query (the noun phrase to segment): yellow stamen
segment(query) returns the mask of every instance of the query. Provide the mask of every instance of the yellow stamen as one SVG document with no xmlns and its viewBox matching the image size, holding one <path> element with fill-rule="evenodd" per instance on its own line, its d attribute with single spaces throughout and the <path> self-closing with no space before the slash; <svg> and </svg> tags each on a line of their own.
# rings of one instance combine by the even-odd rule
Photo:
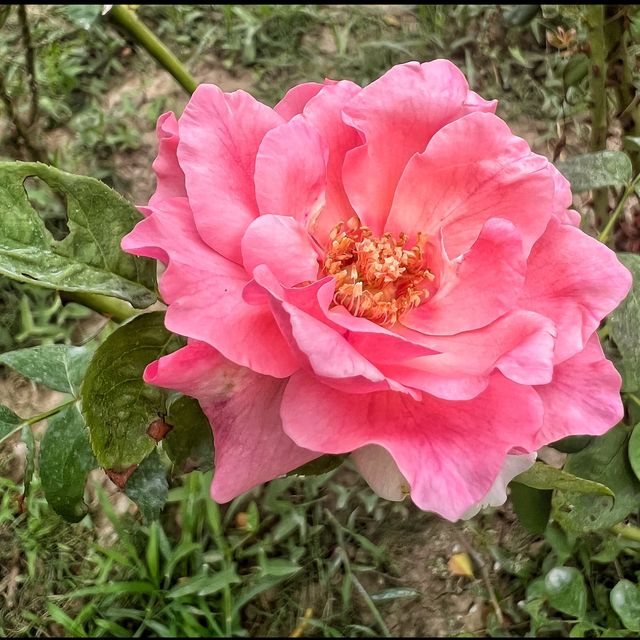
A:
<svg viewBox="0 0 640 640">
<path fill-rule="evenodd" d="M 329 233 L 330 242 L 323 264 L 323 272 L 336 278 L 336 286 L 333 301 L 335 305 L 343 305 L 353 315 L 367 318 L 381 325 L 394 325 L 404 313 L 423 303 L 429 295 L 429 290 L 418 287 L 424 280 L 433 281 L 434 275 L 424 266 L 424 249 L 426 238 L 418 232 L 415 246 L 409 249 L 405 248 L 408 238 L 403 232 L 396 237 L 387 232 L 381 237 L 375 238 L 368 227 L 361 225 L 358 217 L 353 217 L 345 223 L 340 222 Z"/>
</svg>

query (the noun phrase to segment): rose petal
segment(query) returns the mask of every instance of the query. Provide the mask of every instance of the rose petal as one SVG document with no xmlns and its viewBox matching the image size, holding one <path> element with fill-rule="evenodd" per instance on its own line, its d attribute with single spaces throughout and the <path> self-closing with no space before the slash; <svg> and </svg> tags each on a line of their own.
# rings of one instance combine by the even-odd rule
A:
<svg viewBox="0 0 640 640">
<path fill-rule="evenodd" d="M 619 394 L 621 386 L 621 377 L 611 362 L 605 359 L 597 334 L 593 333 L 583 350 L 555 367 L 553 379 L 549 384 L 534 387 L 544 404 L 544 420 L 542 428 L 537 436 L 535 449 L 570 435 L 601 435 L 617 424 L 623 418 L 624 408 Z"/>
<path fill-rule="evenodd" d="M 160 202 L 169 198 L 186 196 L 185 179 L 177 158 L 177 149 L 179 137 L 178 130 L 178 122 L 172 111 L 159 116 L 156 127 L 156 133 L 158 141 L 158 154 L 153 163 L 152 167 L 156 175 L 157 187 L 149 202 L 149 207 L 152 207 Z"/>
<path fill-rule="evenodd" d="M 449 402 L 426 396 L 419 402 L 404 394 L 381 392 L 355 395 L 341 392 L 320 383 L 308 373 L 300 371 L 292 377 L 285 391 L 281 412 L 284 431 L 300 446 L 327 453 L 345 453 L 373 443 L 387 449 L 410 486 L 412 499 L 420 508 L 433 511 L 450 520 L 457 520 L 474 504 L 487 494 L 501 469 L 507 453 L 517 445 L 531 451 L 534 438 L 542 422 L 542 404 L 533 389 L 510 382 L 499 374 L 493 376 L 487 390 L 472 400 L 461 402 Z"/>
<path fill-rule="evenodd" d="M 454 258 L 469 248 L 476 239 L 484 223 L 491 218 L 504 218 L 511 221 L 522 235 L 524 255 L 527 256 L 533 244 L 543 232 L 552 213 L 554 188 L 548 160 L 544 157 L 532 153 L 526 141 L 513 135 L 506 124 L 498 117 L 489 113 L 472 113 L 445 126 L 435 133 L 425 151 L 412 157 L 403 173 L 399 183 L 385 230 L 395 233 L 421 231 L 429 236 L 436 234 L 442 227 L 447 254 Z"/>
<path fill-rule="evenodd" d="M 403 316 L 402 323 L 406 326 L 426 334 L 449 335 L 484 327 L 515 306 L 524 282 L 526 270 L 526 262 L 523 254 L 520 233 L 512 223 L 507 220 L 493 218 L 486 221 L 476 241 L 466 253 L 446 265 L 438 291 L 422 305 Z"/>
<path fill-rule="evenodd" d="M 288 90 L 284 97 L 275 105 L 274 110 L 287 121 L 291 120 L 295 116 L 301 113 L 308 102 L 313 97 L 322 89 L 324 85 L 320 83 L 310 82 L 297 85 Z"/>
<path fill-rule="evenodd" d="M 291 286 L 302 282 L 316 280 L 318 272 L 318 254 L 310 242 L 310 238 L 303 225 L 290 216 L 262 215 L 254 220 L 247 229 L 241 243 L 244 266 L 248 273 L 252 273 L 254 268 L 260 264 L 266 264 L 282 285 Z"/>
<path fill-rule="evenodd" d="M 307 220 L 316 214 L 324 204 L 325 194 L 327 151 L 319 135 L 314 128 L 304 122 L 301 116 L 296 116 L 292 120 L 269 131 L 264 137 L 258 151 L 255 166 L 255 185 L 258 207 L 261 214 L 273 214 L 294 217 L 306 226 Z"/>
<path fill-rule="evenodd" d="M 362 134 L 342 120 L 342 109 L 362 89 L 351 81 L 342 81 L 326 86 L 304 106 L 303 119 L 316 129 L 328 151 L 325 202 L 324 207 L 319 211 L 317 216 L 311 218 L 309 230 L 322 247 L 328 242 L 330 230 L 340 221 L 345 222 L 355 215 L 345 191 L 342 179 L 342 173 L 345 156 L 349 150 L 362 143 Z"/>
<path fill-rule="evenodd" d="M 393 458 L 384 447 L 372 444 L 360 448 L 352 452 L 351 457 L 358 471 L 377 495 L 387 500 L 402 501 L 409 493 L 409 486 L 406 479 L 399 470 Z"/>
<path fill-rule="evenodd" d="M 366 87 L 345 106 L 343 118 L 345 122 L 364 134 L 366 142 L 348 153 L 344 161 L 343 178 L 348 197 L 363 223 L 371 228 L 375 235 L 381 235 L 391 206 L 398 181 L 409 159 L 415 154 L 424 150 L 432 136 L 446 124 L 463 115 L 462 106 L 468 94 L 468 85 L 461 71 L 447 60 L 435 60 L 424 64 L 412 62 L 395 66 L 378 79 Z"/>
<path fill-rule="evenodd" d="M 461 518 L 466 520 L 473 517 L 481 510 L 488 507 L 496 507 L 505 503 L 507 499 L 507 486 L 515 477 L 532 467 L 536 459 L 536 453 L 521 455 L 507 455 L 499 474 L 488 493 L 477 503 L 470 508 Z"/>
<path fill-rule="evenodd" d="M 259 214 L 255 198 L 254 176 L 256 155 L 265 133 L 284 122 L 281 116 L 243 91 L 224 93 L 214 85 L 202 84 L 196 88 L 179 121 L 180 138 L 177 152 L 180 165 L 184 171 L 188 196 L 198 230 L 205 242 L 225 257 L 237 263 L 241 262 L 240 241 L 249 224 Z"/>
<path fill-rule="evenodd" d="M 226 502 L 257 485 L 286 473 L 316 458 L 319 454 L 296 446 L 283 432 L 279 413 L 281 400 L 286 381 L 260 375 L 230 362 L 206 344 L 192 341 L 185 347 L 150 364 L 144 372 L 145 382 L 169 389 L 174 389 L 197 399 L 213 427 L 215 451 L 215 471 L 212 487 L 212 497 L 219 502 Z"/>
<path fill-rule="evenodd" d="M 552 319 L 558 330 L 555 352 L 555 362 L 559 363 L 581 350 L 590 336 L 598 327 L 601 320 L 623 300 L 630 288 L 632 282 L 630 273 L 619 261 L 615 253 L 604 245 L 573 226 L 559 223 L 553 219 L 544 234 L 534 246 L 528 261 L 526 278 L 520 302 L 521 307 L 538 312 Z"/>
</svg>

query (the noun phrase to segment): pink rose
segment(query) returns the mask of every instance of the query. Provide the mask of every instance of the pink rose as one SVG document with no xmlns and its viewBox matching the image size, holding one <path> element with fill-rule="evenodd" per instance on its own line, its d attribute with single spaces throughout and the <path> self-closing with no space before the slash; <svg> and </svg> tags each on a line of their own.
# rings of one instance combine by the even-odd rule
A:
<svg viewBox="0 0 640 640">
<path fill-rule="evenodd" d="M 626 295 L 632 279 L 611 250 L 579 230 L 568 183 L 546 158 L 536 154 L 494 114 L 496 105 L 471 92 L 462 73 L 447 60 L 397 65 L 364 89 L 349 81 L 302 84 L 291 89 L 273 110 L 241 90 L 226 94 L 214 85 L 199 85 L 179 119 L 169 112 L 158 120 L 157 190 L 143 211 L 146 217 L 121 243 L 125 251 L 154 258 L 168 266 L 160 281 L 168 329 L 189 338 L 186 347 L 148 366 L 145 381 L 196 397 L 213 425 L 216 456 L 212 496 L 221 503 L 324 454 L 352 453 L 356 465 L 373 488 L 386 498 L 401 499 L 407 492 L 418 506 L 453 520 L 506 498 L 505 485 L 533 462 L 537 448 L 571 434 L 601 434 L 621 420 L 620 375 L 603 355 L 596 332 L 600 322 Z"/>
</svg>

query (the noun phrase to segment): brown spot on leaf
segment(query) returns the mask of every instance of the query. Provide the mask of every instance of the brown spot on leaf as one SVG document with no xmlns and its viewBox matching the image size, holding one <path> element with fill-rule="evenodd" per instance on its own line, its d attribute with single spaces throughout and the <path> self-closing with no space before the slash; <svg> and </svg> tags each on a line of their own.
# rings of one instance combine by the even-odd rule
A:
<svg viewBox="0 0 640 640">
<path fill-rule="evenodd" d="M 161 419 L 157 419 L 150 424 L 147 430 L 147 434 L 157 442 L 159 442 L 172 430 L 173 426 L 168 424 Z"/>
<path fill-rule="evenodd" d="M 117 471 L 113 469 L 106 469 L 104 470 L 106 474 L 109 478 L 120 490 L 124 490 L 124 488 L 128 480 L 135 470 L 136 470 L 139 465 L 135 464 L 130 466 L 130 467 L 123 471 Z"/>
</svg>

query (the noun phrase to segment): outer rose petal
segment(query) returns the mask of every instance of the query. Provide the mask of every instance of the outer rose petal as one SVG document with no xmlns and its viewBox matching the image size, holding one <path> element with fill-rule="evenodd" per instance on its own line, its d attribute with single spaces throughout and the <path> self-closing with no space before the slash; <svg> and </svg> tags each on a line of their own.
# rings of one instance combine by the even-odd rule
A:
<svg viewBox="0 0 640 640">
<path fill-rule="evenodd" d="M 437 293 L 419 307 L 406 314 L 401 320 L 404 325 L 426 334 L 449 335 L 485 326 L 515 306 L 520 291 L 524 283 L 526 266 L 520 234 L 510 221 L 492 217 L 485 223 L 476 241 L 466 253 L 446 265 Z"/>
<path fill-rule="evenodd" d="M 562 224 L 569 224 L 573 226 L 579 226 L 581 221 L 581 216 L 577 211 L 569 209 L 573 201 L 570 183 L 557 169 L 554 165 L 550 164 L 549 169 L 552 175 L 554 182 L 554 205 L 553 214 Z"/>
<path fill-rule="evenodd" d="M 319 267 L 317 251 L 311 245 L 309 236 L 303 226 L 292 217 L 275 215 L 263 215 L 251 222 L 241 242 L 243 259 L 245 270 L 250 274 L 258 264 L 266 264 L 282 285 L 289 287 L 305 281 L 312 281 L 316 279 Z"/>
<path fill-rule="evenodd" d="M 623 300 L 630 288 L 632 280 L 629 272 L 620 262 L 613 251 L 575 227 L 558 223 L 555 219 L 550 221 L 548 228 L 533 248 L 529 258 L 525 283 L 520 302 L 521 306 L 545 315 L 554 321 L 558 329 L 558 335 L 555 351 L 555 363 L 561 362 L 579 351 L 599 325 L 600 321 Z"/>
<path fill-rule="evenodd" d="M 215 450 L 215 473 L 212 486 L 212 497 L 219 502 L 226 502 L 259 484 L 288 472 L 317 457 L 317 453 L 297 447 L 283 432 L 279 412 L 282 395 L 286 381 L 260 375 L 230 362 L 206 344 L 193 341 L 183 348 L 148 365 L 144 374 L 145 381 L 158 386 L 176 390 L 196 398 L 213 426 Z"/>
<path fill-rule="evenodd" d="M 257 153 L 255 169 L 255 181 L 256 197 L 260 213 L 291 216 L 305 225 L 307 220 L 324 205 L 325 193 L 327 151 L 315 129 L 306 123 L 301 116 L 296 116 L 290 121 L 267 132 Z"/>
<path fill-rule="evenodd" d="M 505 503 L 507 499 L 507 485 L 518 475 L 532 467 L 536 459 L 536 453 L 521 455 L 507 455 L 506 459 L 498 476 L 488 493 L 475 505 L 470 508 L 462 517 L 462 519 L 468 519 L 474 516 L 481 510 L 489 506 L 496 507 Z"/>
<path fill-rule="evenodd" d="M 219 277 L 225 276 L 238 278 L 244 275 L 241 268 L 215 252 L 203 242 L 195 227 L 190 207 L 186 197 L 172 197 L 158 202 L 152 207 L 146 207 L 146 219 L 138 223 L 130 233 L 123 237 L 121 244 L 123 250 L 135 255 L 153 258 L 167 264 L 175 260 L 185 265 L 197 264 L 200 270 L 217 273 Z M 173 286 L 162 291 L 164 301 L 169 304 L 174 300 Z M 190 267 L 185 267 L 185 275 L 189 275 Z M 161 280 L 161 289 L 166 277 L 166 273 Z M 179 289 L 175 295 L 180 295 Z"/>
<path fill-rule="evenodd" d="M 266 132 L 284 122 L 280 115 L 242 90 L 224 94 L 217 86 L 204 84 L 196 88 L 179 121 L 178 159 L 185 175 L 188 196 L 198 230 L 206 243 L 230 260 L 241 263 L 240 240 L 250 222 L 259 214 L 255 199 L 254 176 L 256 154 Z"/>
<path fill-rule="evenodd" d="M 605 359 L 597 334 L 593 333 L 582 351 L 555 367 L 553 379 L 549 384 L 534 387 L 544 404 L 544 420 L 542 428 L 536 437 L 535 449 L 570 435 L 601 435 L 617 424 L 623 417 L 624 409 L 620 396 L 621 378 L 612 363 Z"/>
<path fill-rule="evenodd" d="M 169 305 L 165 321 L 167 328 L 179 334 L 204 341 L 220 351 L 230 360 L 264 374 L 280 378 L 288 376 L 300 366 L 297 359 L 282 336 L 267 306 L 259 307 L 247 304 L 241 296 L 248 279 L 243 268 L 221 256 L 204 244 L 196 230 L 186 198 L 172 198 L 155 207 L 151 215 L 137 225 L 122 241 L 123 249 L 131 253 L 155 258 L 170 265 L 161 277 L 159 287 L 163 298 Z"/>
<path fill-rule="evenodd" d="M 549 161 L 544 157 L 532 153 L 526 141 L 513 135 L 507 125 L 498 117 L 489 113 L 472 113 L 443 127 L 435 134 L 424 152 L 416 155 L 409 161 L 399 183 L 385 230 L 396 233 L 421 231 L 428 235 L 434 235 L 442 228 L 448 256 L 455 257 L 472 245 L 486 220 L 496 217 L 507 219 L 514 223 L 522 235 L 524 253 L 526 257 L 533 244 L 543 232 L 551 215 L 553 206 L 553 177 L 548 169 Z"/>
<path fill-rule="evenodd" d="M 478 112 L 495 113 L 498 103 L 499 102 L 495 99 L 488 101 L 484 99 L 474 91 L 469 91 L 463 105 L 463 110 L 465 114 L 469 113 Z"/>
<path fill-rule="evenodd" d="M 312 98 L 322 89 L 324 85 L 320 83 L 310 82 L 297 85 L 288 90 L 284 97 L 275 105 L 274 110 L 287 121 L 291 119 L 302 112 L 308 101 Z"/>
<path fill-rule="evenodd" d="M 434 511 L 450 520 L 457 520 L 471 506 L 487 494 L 499 472 L 508 452 L 516 446 L 530 450 L 542 422 L 542 405 L 533 389 L 509 382 L 499 374 L 493 376 L 489 388 L 478 397 L 464 402 L 449 402 L 426 396 L 419 402 L 404 394 L 381 392 L 357 395 L 342 393 L 318 382 L 313 376 L 301 371 L 292 377 L 285 391 L 281 413 L 285 432 L 300 446 L 327 453 L 342 453 L 355 450 L 368 444 L 378 444 L 389 451 L 409 483 L 413 501 L 422 509 Z"/>
<path fill-rule="evenodd" d="M 393 458 L 384 448 L 377 445 L 367 445 L 351 453 L 351 457 L 360 473 L 376 494 L 388 500 L 401 501 L 410 493 L 407 481 L 398 468 Z M 536 453 L 521 455 L 507 455 L 500 471 L 489 492 L 477 503 L 471 507 L 463 514 L 462 519 L 468 519 L 476 515 L 480 510 L 490 506 L 501 506 L 507 499 L 506 487 L 516 476 L 530 468 L 536 460 Z"/>
<path fill-rule="evenodd" d="M 384 447 L 372 444 L 360 448 L 351 453 L 351 457 L 359 472 L 376 494 L 387 500 L 402 501 L 410 492 L 408 482 L 398 468 L 393 458 Z"/>
<path fill-rule="evenodd" d="M 351 151 L 344 161 L 343 178 L 347 193 L 362 222 L 373 230 L 375 235 L 381 235 L 390 209 L 397 183 L 409 159 L 415 154 L 424 150 L 432 136 L 445 125 L 463 114 L 463 104 L 468 94 L 468 84 L 460 70 L 448 60 L 436 60 L 423 64 L 413 62 L 397 65 L 362 90 L 344 109 L 344 121 L 363 133 L 366 140 L 365 144 Z"/>
<path fill-rule="evenodd" d="M 178 134 L 178 123 L 175 116 L 171 111 L 159 116 L 156 127 L 156 133 L 158 141 L 158 154 L 152 165 L 157 181 L 156 189 L 147 206 L 152 207 L 160 202 L 169 198 L 186 196 L 185 179 L 177 158 Z"/>
</svg>

